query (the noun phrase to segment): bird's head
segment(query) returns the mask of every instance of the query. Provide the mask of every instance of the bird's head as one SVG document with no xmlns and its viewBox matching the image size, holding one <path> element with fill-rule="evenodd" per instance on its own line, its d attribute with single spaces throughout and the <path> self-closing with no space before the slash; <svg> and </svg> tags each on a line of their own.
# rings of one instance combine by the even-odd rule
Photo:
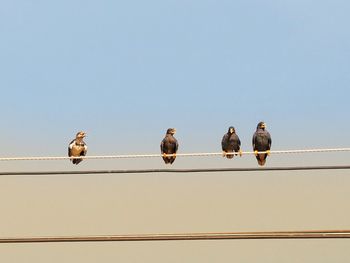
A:
<svg viewBox="0 0 350 263">
<path fill-rule="evenodd" d="M 167 129 L 167 134 L 169 134 L 174 135 L 176 133 L 176 129 L 174 128 L 171 128 Z"/>
<path fill-rule="evenodd" d="M 228 133 L 232 134 L 235 133 L 235 128 L 232 126 L 230 126 L 228 130 Z"/>
<path fill-rule="evenodd" d="M 266 123 L 264 122 L 259 122 L 257 126 L 257 129 L 260 129 L 265 130 L 266 128 Z"/>
<path fill-rule="evenodd" d="M 76 135 L 76 139 L 80 139 L 81 141 L 86 135 L 86 133 L 82 131 L 79 131 Z"/>
</svg>

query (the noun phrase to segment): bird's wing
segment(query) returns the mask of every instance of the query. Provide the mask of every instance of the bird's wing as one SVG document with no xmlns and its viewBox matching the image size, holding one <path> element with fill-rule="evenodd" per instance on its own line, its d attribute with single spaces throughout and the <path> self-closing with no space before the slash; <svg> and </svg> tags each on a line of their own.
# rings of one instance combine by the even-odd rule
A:
<svg viewBox="0 0 350 263">
<path fill-rule="evenodd" d="M 222 146 L 222 150 L 225 151 L 226 151 L 227 147 L 227 139 L 228 135 L 226 134 L 225 134 L 222 139 L 221 146 Z"/>
<path fill-rule="evenodd" d="M 237 141 L 239 146 L 241 146 L 241 142 L 238 136 L 239 135 L 235 135 L 237 136 Z"/>
<path fill-rule="evenodd" d="M 271 136 L 269 132 L 267 132 L 268 141 L 269 147 L 270 149 L 272 142 Z"/>
<path fill-rule="evenodd" d="M 69 145 L 68 150 L 68 155 L 69 157 L 72 156 L 72 152 L 71 151 L 73 146 L 75 142 L 75 140 L 72 140 Z"/>
<path fill-rule="evenodd" d="M 253 148 L 255 151 L 255 147 L 257 134 L 256 131 L 253 136 L 252 141 Z"/>
<path fill-rule="evenodd" d="M 75 139 L 73 140 L 69 143 L 69 148 L 72 149 L 72 147 L 73 147 L 75 143 Z"/>
<path fill-rule="evenodd" d="M 177 139 L 174 138 L 175 142 L 175 154 L 178 150 L 179 146 Z"/>
<path fill-rule="evenodd" d="M 164 152 L 164 145 L 166 138 L 164 138 L 161 142 L 160 147 L 162 155 Z"/>
<path fill-rule="evenodd" d="M 87 150 L 88 148 L 85 142 L 83 142 L 84 144 L 84 148 L 83 155 L 84 157 L 87 153 Z"/>
</svg>

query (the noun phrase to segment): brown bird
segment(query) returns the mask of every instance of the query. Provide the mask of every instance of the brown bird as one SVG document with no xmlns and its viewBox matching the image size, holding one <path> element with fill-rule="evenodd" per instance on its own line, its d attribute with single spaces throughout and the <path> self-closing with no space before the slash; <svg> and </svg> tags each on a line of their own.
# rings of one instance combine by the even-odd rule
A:
<svg viewBox="0 0 350 263">
<path fill-rule="evenodd" d="M 86 133 L 81 131 L 76 134 L 76 138 L 70 142 L 68 149 L 68 155 L 69 157 L 73 157 L 86 156 L 87 150 L 87 146 L 83 139 L 86 135 Z M 71 160 L 73 164 L 78 164 L 84 159 L 78 158 L 72 158 Z"/>
<path fill-rule="evenodd" d="M 272 142 L 270 134 L 266 129 L 266 124 L 263 122 L 259 122 L 257 126 L 256 132 L 254 133 L 252 141 L 253 147 L 254 152 L 259 165 L 261 166 L 265 165 L 267 156 L 270 154 L 271 144 Z M 263 154 L 258 154 L 258 152 L 267 152 Z"/>
<path fill-rule="evenodd" d="M 161 154 L 163 155 L 163 159 L 166 164 L 171 164 L 175 161 L 176 157 L 177 156 L 165 156 L 168 154 L 176 154 L 176 153 L 178 149 L 178 142 L 174 136 L 175 132 L 176 134 L 176 129 L 174 128 L 169 128 L 166 133 L 165 137 L 161 142 L 160 149 L 161 147 Z"/>
<path fill-rule="evenodd" d="M 221 144 L 222 146 L 223 156 L 229 159 L 231 159 L 237 154 L 226 154 L 229 153 L 237 152 L 241 155 L 239 156 L 242 156 L 242 152 L 240 148 L 241 144 L 241 142 L 237 134 L 236 133 L 235 128 L 232 126 L 230 126 L 227 133 L 223 136 Z"/>
</svg>

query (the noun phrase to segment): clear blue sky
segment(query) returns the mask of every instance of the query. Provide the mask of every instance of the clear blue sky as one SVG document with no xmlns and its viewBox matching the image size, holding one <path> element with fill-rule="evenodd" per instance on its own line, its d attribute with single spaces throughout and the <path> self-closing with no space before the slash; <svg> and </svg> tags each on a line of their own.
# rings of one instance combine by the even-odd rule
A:
<svg viewBox="0 0 350 263">
<path fill-rule="evenodd" d="M 71 139 L 78 130 L 87 130 L 90 152 L 103 153 L 104 149 L 99 147 L 106 136 L 115 136 L 109 140 L 117 152 L 129 150 L 133 152 L 155 152 L 166 128 L 176 126 L 183 151 L 214 150 L 229 125 L 235 126 L 246 148 L 250 148 L 251 137 L 258 121 L 265 120 L 274 138 L 274 149 L 316 146 L 347 145 L 349 125 L 347 124 L 350 70 L 349 2 L 344 1 L 195 1 L 3 1 L 0 10 L 0 27 L 2 39 L 0 49 L 2 131 L 3 145 L 1 154 L 23 155 L 33 153 L 38 144 L 52 144 L 51 149 L 45 149 L 46 154 L 65 154 L 66 141 Z M 19 149 L 13 147 L 16 142 L 21 145 Z"/>
<path fill-rule="evenodd" d="M 350 2 L 343 0 L 264 0 L 225 0 L 73 1 L 5 0 L 0 2 L 0 51 L 1 123 L 0 156 L 66 156 L 69 142 L 80 129 L 87 132 L 88 154 L 157 153 L 167 127 L 176 127 L 181 152 L 220 152 L 220 141 L 229 126 L 235 126 L 244 150 L 251 150 L 251 138 L 259 121 L 265 121 L 273 139 L 272 149 L 350 147 L 348 113 L 350 70 Z M 349 171 L 332 172 L 316 172 L 189 175 L 183 176 L 165 175 L 21 177 L 0 177 L 1 235 L 14 236 L 49 235 L 148 233 L 161 232 L 194 232 L 330 229 L 349 228 Z M 0 261 L 10 262 L 117 262 L 232 262 L 232 254 L 238 262 L 349 262 L 349 240 L 306 241 L 202 242 L 103 244 L 70 244 L 0 246 Z M 153 168 L 165 167 L 160 159 L 134 161 L 101 161 L 87 160 L 75 168 L 67 160 L 60 162 L 23 162 L 1 163 L 0 171 L 15 170 Z M 320 155 L 270 156 L 266 166 L 322 164 L 348 164 L 348 154 L 318 154 Z M 228 160 L 221 158 L 178 158 L 173 167 L 203 167 L 258 166 L 252 155 Z"/>
</svg>

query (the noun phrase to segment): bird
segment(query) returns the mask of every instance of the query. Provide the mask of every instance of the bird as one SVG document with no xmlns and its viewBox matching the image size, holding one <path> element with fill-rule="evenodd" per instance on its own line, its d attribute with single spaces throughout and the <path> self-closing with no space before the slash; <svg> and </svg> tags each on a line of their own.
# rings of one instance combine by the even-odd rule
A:
<svg viewBox="0 0 350 263">
<path fill-rule="evenodd" d="M 236 133 L 235 128 L 232 126 L 230 126 L 227 133 L 223 136 L 221 144 L 223 153 L 223 157 L 225 157 L 229 159 L 231 159 L 237 154 L 227 154 L 230 153 L 235 152 L 239 152 L 240 156 L 242 156 L 242 152 L 240 148 L 241 144 L 241 142 L 237 134 Z"/>
<path fill-rule="evenodd" d="M 178 149 L 179 146 L 178 142 L 174 136 L 175 132 L 176 134 L 176 129 L 174 128 L 168 128 L 166 134 L 164 138 L 161 142 L 160 147 L 163 160 L 164 160 L 165 164 L 173 164 L 176 158 L 176 153 Z M 174 154 L 174 156 L 165 156 L 168 154 Z"/>
<path fill-rule="evenodd" d="M 264 122 L 259 122 L 257 126 L 257 128 L 253 136 L 252 142 L 253 146 L 254 153 L 258 162 L 259 165 L 261 166 L 265 165 L 267 156 L 270 154 L 271 144 L 272 142 L 270 134 L 266 129 L 266 123 Z M 257 152 L 265 152 L 267 153 L 260 154 Z"/>
<path fill-rule="evenodd" d="M 86 135 L 86 133 L 82 131 L 80 131 L 76 134 L 76 138 L 71 141 L 68 148 L 68 156 L 71 157 L 86 156 L 87 150 L 87 146 L 83 139 Z M 71 158 L 72 163 L 77 165 L 78 164 L 84 159 L 78 158 Z"/>
</svg>

